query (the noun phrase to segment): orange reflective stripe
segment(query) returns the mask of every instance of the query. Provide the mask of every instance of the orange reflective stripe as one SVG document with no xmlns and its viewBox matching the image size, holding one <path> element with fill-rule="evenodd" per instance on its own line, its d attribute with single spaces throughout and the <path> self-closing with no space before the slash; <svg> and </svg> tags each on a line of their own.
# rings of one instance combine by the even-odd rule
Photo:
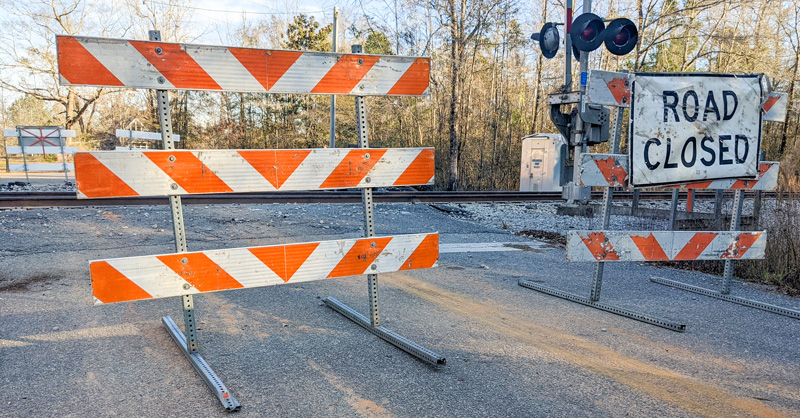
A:
<svg viewBox="0 0 800 418">
<path fill-rule="evenodd" d="M 240 288 L 245 287 L 237 281 L 208 257 L 202 253 L 184 253 L 178 254 L 155 256 L 164 264 L 201 292 Z"/>
<path fill-rule="evenodd" d="M 176 183 L 188 193 L 217 193 L 230 192 L 234 191 L 206 166 L 193 154 L 189 151 L 175 151 L 171 152 L 142 152 L 147 157 L 160 168 Z M 174 161 L 169 161 L 170 157 L 174 157 Z"/>
<path fill-rule="evenodd" d="M 297 60 L 302 54 L 302 52 L 296 51 L 284 51 L 272 50 L 266 52 L 266 61 L 267 81 L 268 89 L 271 89 L 274 85 Z"/>
<path fill-rule="evenodd" d="M 696 260 L 718 235 L 712 232 L 699 232 L 694 234 L 694 235 L 675 257 L 674 260 Z"/>
<path fill-rule="evenodd" d="M 432 267 L 438 259 L 439 255 L 439 238 L 438 234 L 431 234 L 426 236 L 419 245 L 403 264 L 399 269 L 399 271 L 406 270 L 428 268 Z"/>
<path fill-rule="evenodd" d="M 313 93 L 348 93 L 354 89 L 372 67 L 380 58 L 376 56 L 362 55 L 342 55 L 335 65 L 330 69 L 311 91 Z M 363 62 L 360 65 L 359 61 Z"/>
<path fill-rule="evenodd" d="M 253 248 L 249 249 L 250 252 L 266 265 L 285 282 L 288 282 L 291 278 L 319 245 L 319 243 L 310 243 L 306 244 L 299 244 L 280 246 Z"/>
<path fill-rule="evenodd" d="M 685 184 L 683 187 L 687 189 L 704 189 L 709 187 L 712 183 L 712 181 L 705 181 L 703 182 L 696 182 Z M 676 187 L 682 187 L 679 185 L 677 186 L 673 186 Z"/>
<path fill-rule="evenodd" d="M 92 280 L 92 284 L 93 296 L 103 303 L 111 303 L 123 301 L 145 299 L 153 298 L 152 296 L 114 268 L 108 262 L 102 261 L 99 261 L 90 263 L 90 273 Z"/>
<path fill-rule="evenodd" d="M 430 82 L 430 58 L 417 58 L 414 62 L 387 93 L 387 95 L 422 95 L 427 89 Z"/>
<path fill-rule="evenodd" d="M 646 260 L 651 261 L 668 261 L 669 257 L 667 256 L 657 240 L 652 233 L 648 237 L 634 236 L 630 237 Z"/>
<path fill-rule="evenodd" d="M 434 149 L 423 149 L 394 183 L 394 185 L 419 185 L 428 183 L 434 176 Z"/>
<path fill-rule="evenodd" d="M 612 157 L 604 159 L 594 160 L 596 165 L 609 184 L 626 184 L 628 175 L 625 168 L 616 164 L 616 158 Z"/>
<path fill-rule="evenodd" d="M 764 112 L 769 112 L 769 111 L 779 99 L 781 97 L 778 95 L 771 95 L 765 102 L 763 106 Z"/>
<path fill-rule="evenodd" d="M 627 78 L 615 78 L 607 83 L 607 87 L 615 99 L 618 104 L 622 105 L 625 98 L 625 104 L 630 104 L 630 89 L 627 84 L 626 86 Z"/>
<path fill-rule="evenodd" d="M 587 238 L 581 237 L 583 242 L 595 258 L 599 261 L 603 261 L 607 260 L 612 261 L 616 261 L 620 259 L 615 250 L 608 241 L 603 232 L 594 232 L 588 234 Z"/>
<path fill-rule="evenodd" d="M 193 58 L 183 49 L 183 45 L 140 41 L 128 41 L 136 49 L 168 80 L 177 88 L 194 89 L 221 90 L 221 88 Z M 161 47 L 161 54 L 156 53 L 156 47 Z"/>
<path fill-rule="evenodd" d="M 250 73 L 264 88 L 265 90 L 268 89 L 267 82 L 267 51 L 247 48 L 228 48 L 228 50 Z"/>
<path fill-rule="evenodd" d="M 311 150 L 268 150 L 248 151 L 244 150 L 238 152 L 242 157 L 268 181 L 278 190 L 283 184 L 294 172 L 311 152 Z"/>
<path fill-rule="evenodd" d="M 762 234 L 761 232 L 752 233 L 748 232 L 746 233 L 742 233 L 738 235 L 736 240 L 725 252 L 721 257 L 723 259 L 740 259 Z"/>
<path fill-rule="evenodd" d="M 59 73 L 71 84 L 99 84 L 113 86 L 123 86 L 124 84 L 116 77 L 85 48 L 79 41 L 72 37 L 57 36 L 57 48 L 59 69 Z"/>
<path fill-rule="evenodd" d="M 392 237 L 384 237 L 380 238 L 371 238 L 361 239 L 356 242 L 328 276 L 329 278 L 359 275 L 368 273 L 367 270 L 385 247 L 391 241 Z"/>
<path fill-rule="evenodd" d="M 139 194 L 129 186 L 92 155 L 89 153 L 75 153 L 74 158 L 75 172 L 77 189 L 89 198 L 106 197 L 113 197 L 136 196 Z"/>
<path fill-rule="evenodd" d="M 386 152 L 386 149 L 361 149 L 357 150 L 351 150 L 320 186 L 320 188 L 340 188 L 353 187 L 357 186 L 370 170 Z"/>
</svg>

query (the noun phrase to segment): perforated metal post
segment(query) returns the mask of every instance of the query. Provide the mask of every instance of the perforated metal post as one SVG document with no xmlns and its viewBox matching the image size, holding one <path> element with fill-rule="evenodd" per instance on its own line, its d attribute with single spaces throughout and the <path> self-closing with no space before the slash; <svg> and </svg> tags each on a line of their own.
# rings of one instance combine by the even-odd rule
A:
<svg viewBox="0 0 800 418">
<path fill-rule="evenodd" d="M 368 137 L 366 112 L 365 97 L 356 95 L 355 100 L 358 141 L 359 148 L 369 148 Z M 370 302 L 370 322 L 373 327 L 380 327 L 380 314 L 378 292 L 378 278 L 377 274 L 367 274 L 368 290 Z M 362 191 L 362 199 L 364 207 L 364 213 L 365 237 L 375 237 L 375 231 L 373 192 L 372 188 L 364 188 Z M 362 53 L 362 45 L 353 45 L 351 48 L 352 53 L 357 54 Z M 371 178 L 367 177 L 364 179 L 368 184 Z M 359 66 L 364 62 L 359 58 Z M 365 158 L 369 158 L 369 154 L 365 154 Z"/>
<path fill-rule="evenodd" d="M 230 393 L 225 385 L 199 353 L 194 303 L 192 295 L 183 295 L 182 304 L 185 326 L 185 334 L 180 332 L 171 317 L 162 317 L 162 321 L 171 337 L 183 352 L 193 367 L 213 392 L 228 412 L 235 412 L 240 410 L 241 406 L 237 399 Z M 175 150 L 174 144 L 168 94 L 166 90 L 156 90 L 157 106 L 164 150 Z M 183 253 L 188 251 L 182 207 L 182 201 L 180 196 L 169 196 L 172 215 L 176 248 L 176 252 Z M 160 31 L 149 31 L 149 41 L 161 41 Z M 173 184 L 170 188 L 177 190 L 179 185 Z M 186 257 L 180 261 L 185 264 L 189 261 Z M 184 287 L 187 291 L 189 287 L 187 282 Z M 174 161 L 174 157 L 170 155 L 169 160 Z M 159 53 L 159 48 L 154 52 Z"/>
<path fill-rule="evenodd" d="M 613 130 L 611 137 L 610 149 L 612 154 L 618 154 L 622 127 L 622 121 L 624 108 L 617 107 L 614 121 Z M 608 229 L 613 197 L 613 189 L 610 187 L 604 187 L 603 204 L 601 214 L 602 224 L 601 229 L 604 230 Z M 590 301 L 595 302 L 599 300 L 601 291 L 604 269 L 604 262 L 597 262 L 595 272 L 590 293 Z"/>
<path fill-rule="evenodd" d="M 741 190 L 736 190 L 734 200 L 729 231 L 738 231 L 740 226 L 740 221 L 743 203 L 744 192 Z M 730 292 L 730 283 L 733 276 L 734 264 L 734 260 L 728 258 L 724 263 L 724 272 L 721 290 L 720 293 L 727 296 Z"/>
<path fill-rule="evenodd" d="M 165 90 L 156 90 L 156 94 L 157 106 L 164 150 L 174 150 L 174 144 L 170 113 L 168 92 Z M 179 253 L 188 251 L 188 247 L 186 239 L 181 197 L 179 196 L 169 196 L 172 215 L 176 249 Z M 185 328 L 188 351 L 195 354 L 199 350 L 197 338 L 196 325 L 194 319 L 194 305 L 192 295 L 187 295 L 183 297 L 183 308 L 185 324 Z M 149 37 L 151 41 L 160 41 L 160 31 L 149 31 Z M 178 185 L 173 183 L 172 188 L 177 189 Z M 174 161 L 174 156 L 169 158 Z"/>
</svg>

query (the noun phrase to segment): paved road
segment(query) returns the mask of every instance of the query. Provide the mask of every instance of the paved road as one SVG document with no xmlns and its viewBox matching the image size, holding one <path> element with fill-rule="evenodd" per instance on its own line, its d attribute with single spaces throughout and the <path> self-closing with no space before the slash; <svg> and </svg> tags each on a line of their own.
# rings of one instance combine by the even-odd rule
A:
<svg viewBox="0 0 800 418">
<path fill-rule="evenodd" d="M 446 356 L 448 365 L 436 370 L 395 349 L 321 304 L 321 298 L 332 296 L 366 313 L 366 279 L 358 277 L 195 296 L 202 353 L 243 405 L 240 416 L 318 417 L 568 417 L 800 416 L 800 321 L 710 299 L 650 283 L 651 274 L 711 287 L 718 285 L 716 277 L 634 264 L 607 264 L 603 300 L 687 323 L 687 333 L 681 334 L 598 311 L 519 287 L 518 279 L 531 279 L 574 292 L 587 293 L 593 264 L 566 263 L 564 250 L 543 244 L 537 250 L 508 252 L 442 253 L 439 268 L 380 276 L 384 325 Z M 222 416 L 226 414 L 170 340 L 159 320 L 163 315 L 181 318 L 180 300 L 170 299 L 92 306 L 88 260 L 173 252 L 170 215 L 165 207 L 0 211 L 0 416 Z M 190 249 L 195 250 L 359 236 L 362 219 L 357 205 L 189 206 L 186 211 Z M 424 205 L 378 205 L 376 217 L 380 234 L 439 231 L 444 243 L 523 240 L 506 232 L 458 220 Z M 799 301 L 737 283 L 733 293 L 798 309 Z"/>
</svg>

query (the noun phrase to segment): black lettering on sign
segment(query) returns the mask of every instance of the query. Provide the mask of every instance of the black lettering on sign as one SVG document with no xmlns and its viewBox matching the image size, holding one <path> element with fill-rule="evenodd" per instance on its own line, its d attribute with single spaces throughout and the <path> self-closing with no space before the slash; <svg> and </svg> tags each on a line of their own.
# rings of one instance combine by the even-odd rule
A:
<svg viewBox="0 0 800 418">
<path fill-rule="evenodd" d="M 710 156 L 708 160 L 704 157 L 700 160 L 704 166 L 712 166 L 716 160 L 714 149 L 706 145 L 707 142 L 712 142 L 713 144 L 713 140 L 710 136 L 705 136 L 701 141 L 700 145 L 703 150 Z"/>
<path fill-rule="evenodd" d="M 679 100 L 677 93 L 673 91 L 663 91 L 664 118 L 664 122 L 668 122 L 668 117 L 669 113 L 668 109 L 671 109 L 673 114 L 676 122 L 680 121 L 678 116 L 677 107 Z M 670 103 L 668 102 L 668 98 L 673 98 L 674 102 Z"/>
<path fill-rule="evenodd" d="M 732 165 L 734 160 L 724 158 L 724 154 L 729 151 L 729 146 L 725 145 L 725 141 L 729 141 L 731 139 L 731 135 L 720 135 L 719 140 L 719 165 Z"/>
<path fill-rule="evenodd" d="M 709 112 L 713 111 L 718 121 L 721 119 L 720 113 L 714 97 L 713 91 L 710 91 L 707 98 L 704 110 L 703 121 L 707 121 L 707 119 Z"/>
<path fill-rule="evenodd" d="M 695 164 L 697 157 L 697 139 L 693 136 L 688 138 L 683 147 L 681 154 L 681 161 L 684 167 L 691 167 Z M 686 156 L 690 143 L 691 145 L 691 160 L 687 160 Z"/>
<path fill-rule="evenodd" d="M 723 120 L 730 120 L 734 115 L 738 107 L 738 99 L 734 91 L 727 90 L 723 90 L 723 101 L 724 105 L 723 107 L 724 111 Z M 732 99 L 732 108 L 729 113 L 729 98 Z"/>
<path fill-rule="evenodd" d="M 697 95 L 694 90 L 690 90 L 685 93 L 683 100 L 683 114 L 686 120 L 686 121 L 693 122 L 697 119 L 699 112 L 699 100 Z M 693 107 L 695 112 L 690 116 L 687 110 L 687 102 L 690 97 L 692 97 L 694 102 Z"/>
<path fill-rule="evenodd" d="M 735 137 L 735 143 L 734 152 L 737 164 L 741 164 L 746 161 L 749 150 L 749 142 L 745 135 L 737 134 Z M 744 154 L 739 158 L 739 145 L 743 140 L 744 146 Z"/>
<path fill-rule="evenodd" d="M 677 163 L 670 163 L 671 149 L 671 138 L 667 138 L 666 143 L 666 153 L 664 169 L 672 168 L 676 168 L 678 166 Z"/>
<path fill-rule="evenodd" d="M 651 163 L 649 156 L 649 150 L 650 146 L 654 144 L 657 146 L 661 146 L 661 141 L 657 138 L 651 138 L 644 144 L 644 160 L 646 165 L 649 170 L 655 170 L 660 164 L 660 162 L 656 162 L 655 164 Z"/>
</svg>

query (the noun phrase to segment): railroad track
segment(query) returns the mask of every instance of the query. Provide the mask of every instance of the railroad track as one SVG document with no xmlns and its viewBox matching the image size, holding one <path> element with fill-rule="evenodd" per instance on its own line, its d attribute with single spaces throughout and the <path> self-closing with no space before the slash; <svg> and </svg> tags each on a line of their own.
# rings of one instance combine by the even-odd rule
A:
<svg viewBox="0 0 800 418">
<path fill-rule="evenodd" d="M 470 202 L 510 202 L 555 201 L 561 200 L 561 192 L 460 191 L 456 192 L 442 191 L 387 191 L 375 190 L 374 195 L 375 201 L 383 203 L 447 203 Z M 45 192 L 15 191 L 13 192 L 0 192 L 0 208 L 60 207 L 113 206 L 168 205 L 168 197 L 143 197 L 87 199 L 77 199 L 74 192 Z M 357 190 L 337 191 L 279 192 L 250 194 L 225 194 L 191 195 L 183 196 L 182 201 L 187 204 L 233 204 L 298 203 L 361 203 L 361 192 Z M 642 191 L 640 199 L 651 200 L 671 199 L 671 191 Z M 714 197 L 714 191 L 696 191 L 695 199 L 710 199 Z M 618 191 L 614 193 L 614 199 L 631 200 L 632 192 Z M 603 192 L 592 192 L 592 200 L 600 199 Z M 767 192 L 764 197 L 772 197 L 775 193 Z"/>
</svg>

